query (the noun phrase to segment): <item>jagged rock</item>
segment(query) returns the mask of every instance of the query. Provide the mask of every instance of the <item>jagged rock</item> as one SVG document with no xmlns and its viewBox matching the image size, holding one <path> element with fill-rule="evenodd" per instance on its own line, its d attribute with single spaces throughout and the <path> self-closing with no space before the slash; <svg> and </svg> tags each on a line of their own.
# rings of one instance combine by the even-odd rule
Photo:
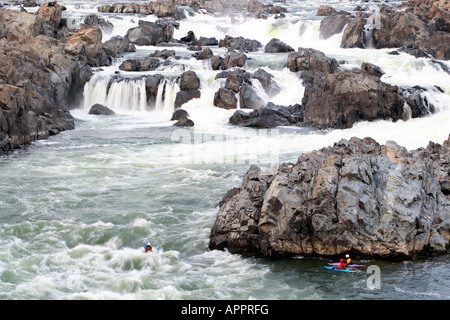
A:
<svg viewBox="0 0 450 320">
<path fill-rule="evenodd" d="M 91 14 L 85 18 L 84 23 L 91 26 L 99 28 L 104 32 L 109 34 L 113 31 L 114 27 L 114 25 L 108 21 L 102 18 L 100 18 L 96 15 L 95 14 Z"/>
<path fill-rule="evenodd" d="M 230 69 L 236 67 L 244 67 L 247 60 L 247 56 L 243 53 L 232 52 L 228 53 L 227 53 L 224 59 L 224 63 L 225 69 Z"/>
<path fill-rule="evenodd" d="M 318 16 L 332 16 L 337 15 L 338 12 L 335 9 L 328 5 L 320 5 L 316 14 Z"/>
<path fill-rule="evenodd" d="M 237 108 L 238 101 L 241 109 L 258 109 L 266 103 L 261 97 L 255 88 L 253 81 L 257 81 L 260 82 L 267 95 L 271 96 L 279 93 L 280 88 L 274 80 L 272 75 L 260 68 L 253 74 L 250 73 L 241 68 L 237 68 L 230 71 L 225 71 L 224 74 L 218 76 L 226 78 L 224 89 L 223 87 L 215 94 L 214 105 L 222 108 L 231 109 Z"/>
<path fill-rule="evenodd" d="M 262 45 L 259 41 L 251 39 L 248 39 L 240 36 L 238 37 L 234 37 L 227 35 L 226 34 L 225 38 L 219 41 L 219 47 L 225 47 L 234 50 L 246 52 L 253 52 L 258 50 Z"/>
<path fill-rule="evenodd" d="M 303 111 L 301 105 L 296 105 L 287 107 L 276 105 L 270 102 L 268 104 L 257 109 L 249 113 L 247 113 L 242 110 L 237 110 L 229 119 L 230 124 L 246 127 L 263 128 L 274 128 L 278 126 L 290 126 L 303 122 Z"/>
<path fill-rule="evenodd" d="M 448 181 L 450 136 L 442 146 L 432 143 L 425 149 L 409 151 L 390 140 L 383 146 L 371 138 L 342 140 L 332 146 L 300 155 L 296 163 L 283 163 L 263 170 L 253 164 L 244 177 L 242 185 L 229 191 L 222 201 L 210 234 L 209 249 L 226 249 L 232 253 L 256 253 L 273 257 L 301 255 L 308 256 L 336 257 L 348 253 L 368 258 L 407 259 L 429 254 L 442 254 L 448 252 L 450 239 L 450 197 L 444 193 Z"/>
<path fill-rule="evenodd" d="M 215 94 L 213 104 L 218 107 L 226 109 L 236 109 L 238 100 L 237 101 L 236 95 L 233 91 L 227 88 L 220 88 Z"/>
<path fill-rule="evenodd" d="M 175 57 L 176 53 L 174 50 L 162 49 L 164 50 L 155 50 L 154 53 L 150 54 L 151 57 L 155 57 L 164 59 L 165 60 L 166 60 L 172 57 Z"/>
<path fill-rule="evenodd" d="M 179 81 L 180 91 L 177 93 L 175 101 L 175 109 L 179 108 L 185 103 L 193 99 L 201 97 L 200 86 L 201 86 L 200 79 L 194 71 L 186 71 L 181 74 Z"/>
<path fill-rule="evenodd" d="M 201 51 L 202 52 L 198 52 L 194 54 L 193 53 L 193 58 L 194 57 L 198 60 L 203 60 L 212 58 L 214 54 L 213 55 L 213 51 L 209 48 L 206 48 Z"/>
<path fill-rule="evenodd" d="M 150 54 L 149 56 L 137 58 L 138 59 L 128 59 L 122 62 L 120 66 L 119 67 L 120 70 L 127 71 L 149 71 L 156 70 L 160 65 L 161 64 L 159 59 L 151 56 Z"/>
<path fill-rule="evenodd" d="M 272 75 L 263 69 L 259 67 L 253 74 L 251 78 L 256 79 L 260 82 L 266 93 L 269 97 L 275 96 L 281 92 L 281 88 L 279 84 L 277 83 Z"/>
<path fill-rule="evenodd" d="M 164 23 L 159 20 L 157 22 L 153 22 L 140 20 L 138 23 L 138 27 L 132 28 L 128 30 L 125 37 L 133 44 L 138 45 L 150 45 L 154 46 L 164 42 L 169 42 L 173 37 L 174 29 L 173 25 Z"/>
<path fill-rule="evenodd" d="M 359 69 L 340 71 L 332 74 L 315 72 L 314 77 L 313 84 L 306 86 L 305 93 L 302 102 L 305 108 L 304 115 L 305 123 L 311 125 L 323 128 L 349 128 L 359 121 L 371 121 L 379 119 L 391 119 L 395 121 L 402 119 L 404 114 L 403 101 L 397 86 L 390 85 L 382 82 L 378 76 L 371 75 L 364 71 Z"/>
<path fill-rule="evenodd" d="M 320 38 L 323 39 L 327 39 L 335 34 L 340 33 L 341 33 L 346 25 L 352 20 L 350 16 L 346 15 L 335 15 L 337 16 L 332 16 L 326 17 L 321 21 L 320 28 Z"/>
<path fill-rule="evenodd" d="M 273 38 L 266 44 L 265 48 L 265 52 L 268 53 L 277 53 L 290 52 L 295 51 L 293 48 L 280 40 L 275 38 Z"/>
<path fill-rule="evenodd" d="M 181 38 L 180 37 L 180 41 L 188 43 L 195 42 L 197 39 L 193 31 L 189 31 L 187 35 Z"/>
<path fill-rule="evenodd" d="M 116 57 L 124 53 L 132 52 L 136 52 L 136 47 L 132 44 L 131 44 L 127 38 L 120 36 L 114 36 L 109 40 L 103 43 L 103 49 L 105 53 L 107 56 Z"/>
<path fill-rule="evenodd" d="M 341 47 L 348 48 L 358 47 L 362 48 L 366 47 L 369 43 L 373 43 L 374 48 L 394 48 L 406 46 L 412 46 L 416 47 L 418 51 L 435 58 L 446 60 L 450 60 L 450 47 L 446 44 L 450 42 L 450 12 L 435 1 L 431 0 L 423 1 L 406 1 L 398 7 L 380 6 L 378 12 L 372 14 L 364 12 L 358 12 L 355 18 L 348 25 L 344 32 Z M 375 21 L 368 23 L 370 18 Z M 363 29 L 367 26 L 368 30 Z M 370 38 L 364 38 L 365 35 Z"/>
<path fill-rule="evenodd" d="M 327 57 L 323 52 L 313 49 L 298 48 L 297 52 L 293 52 L 289 53 L 288 58 L 287 65 L 290 71 L 294 72 L 306 70 L 312 71 L 316 71 L 324 73 L 333 73 L 337 69 L 338 65 L 336 59 Z"/>
<path fill-rule="evenodd" d="M 406 120 L 411 117 L 421 117 L 435 112 L 434 106 L 421 96 L 424 90 L 419 91 L 413 88 L 403 88 L 385 83 L 381 79 L 383 72 L 379 67 L 368 63 L 363 63 L 360 68 L 354 68 L 350 70 L 342 70 L 338 68 L 336 60 L 328 58 L 321 52 L 316 50 L 299 48 L 298 52 L 289 54 L 288 61 L 288 66 L 293 72 L 301 71 L 300 76 L 303 80 L 305 92 L 301 102 L 304 109 L 304 124 L 322 128 L 350 128 L 358 121 L 371 121 L 382 119 L 395 121 L 400 120 Z"/>
<path fill-rule="evenodd" d="M 86 26 L 82 29 L 69 32 L 62 18 L 62 7 L 55 2 L 42 4 L 36 14 L 31 14 L 24 12 L 0 9 L 0 150 L 1 154 L 26 145 L 37 139 L 41 139 L 65 130 L 74 129 L 74 120 L 68 109 L 78 107 L 86 83 L 92 75 L 91 66 L 108 65 L 109 62 L 103 50 L 101 33 L 98 28 Z"/>
</svg>

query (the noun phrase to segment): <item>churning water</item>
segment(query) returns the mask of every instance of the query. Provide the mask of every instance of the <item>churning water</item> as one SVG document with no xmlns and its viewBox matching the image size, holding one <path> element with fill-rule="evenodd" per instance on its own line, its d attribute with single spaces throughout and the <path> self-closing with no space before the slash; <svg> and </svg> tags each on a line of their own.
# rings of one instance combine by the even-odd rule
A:
<svg viewBox="0 0 450 320">
<path fill-rule="evenodd" d="M 286 127 L 269 130 L 244 129 L 230 126 L 227 119 L 235 112 L 213 107 L 213 95 L 222 84 L 208 65 L 191 57 L 192 52 L 180 47 L 170 47 L 180 58 L 171 66 L 144 73 L 121 73 L 127 80 L 108 85 L 123 59 L 151 53 L 160 47 L 138 47 L 137 52 L 118 59 L 112 66 L 98 69 L 84 90 L 84 104 L 72 112 L 76 120 L 76 129 L 37 142 L 31 147 L 0 159 L 0 299 L 221 299 L 316 300 L 335 299 L 450 299 L 449 256 L 443 256 L 427 260 L 402 262 L 362 261 L 365 265 L 377 267 L 372 275 L 365 267 L 353 274 L 327 272 L 323 267 L 329 260 L 305 258 L 274 260 L 256 256 L 233 255 L 225 251 L 209 251 L 208 246 L 209 234 L 215 219 L 219 202 L 228 190 L 241 184 L 243 176 L 252 163 L 264 167 L 278 162 L 295 161 L 301 153 L 331 145 L 343 138 L 371 136 L 380 143 L 392 140 L 409 149 L 424 147 L 431 141 L 441 143 L 448 137 L 450 120 L 450 75 L 428 59 L 418 59 L 403 53 L 397 56 L 389 55 L 387 50 L 339 48 L 342 33 L 322 41 L 319 36 L 319 19 L 315 14 L 319 5 L 325 3 L 343 10 L 352 10 L 358 3 L 354 1 L 290 1 L 285 5 L 289 11 L 284 19 L 259 20 L 243 16 L 216 16 L 187 10 L 188 19 L 181 21 L 174 37 L 179 39 L 192 30 L 198 36 L 222 38 L 227 35 L 256 39 L 264 45 L 275 36 L 293 47 L 313 47 L 336 59 L 347 61 L 346 68 L 357 66 L 362 62 L 372 62 L 384 69 L 383 81 L 400 85 L 420 85 L 431 89 L 436 84 L 445 91 L 432 90 L 426 96 L 439 111 L 425 118 L 397 122 L 383 121 L 358 123 L 351 129 L 322 131 L 306 128 Z M 173 101 L 178 88 L 175 82 L 166 80 L 155 105 L 146 105 L 144 75 L 158 73 L 174 80 L 183 70 L 194 70 L 201 79 L 201 97 L 183 105 L 196 125 L 191 130 L 172 127 Z M 263 98 L 282 105 L 300 103 L 304 89 L 298 77 L 285 68 L 287 54 L 267 54 L 259 51 L 250 53 L 246 69 L 252 72 L 261 67 L 274 76 L 282 90 L 277 96 Z M 100 4 L 114 1 L 70 1 L 58 1 L 68 9 L 63 14 L 76 26 Z M 97 14 L 115 24 L 112 33 L 104 35 L 104 41 L 115 35 L 123 35 L 141 19 L 155 21 L 153 16 Z M 114 110 L 117 115 L 108 117 L 88 115 L 88 110 L 95 103 L 102 103 Z M 142 241 L 149 241 L 156 250 L 151 254 L 143 254 Z M 224 48 L 212 47 L 215 54 L 224 54 Z M 376 274 L 380 283 L 370 282 Z"/>
</svg>

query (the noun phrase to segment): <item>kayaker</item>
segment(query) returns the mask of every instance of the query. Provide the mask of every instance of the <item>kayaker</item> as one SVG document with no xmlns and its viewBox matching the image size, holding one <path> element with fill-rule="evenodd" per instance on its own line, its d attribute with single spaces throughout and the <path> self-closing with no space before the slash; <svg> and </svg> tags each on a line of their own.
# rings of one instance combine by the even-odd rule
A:
<svg viewBox="0 0 450 320">
<path fill-rule="evenodd" d="M 150 244 L 147 244 L 145 247 L 145 253 L 150 253 L 152 249 L 152 248 Z"/>
<path fill-rule="evenodd" d="M 344 260 L 345 259 L 340 259 L 340 263 L 338 267 L 338 269 L 343 270 L 341 269 L 346 269 L 346 264 Z"/>
<path fill-rule="evenodd" d="M 347 265 L 351 264 L 352 261 L 349 255 L 350 254 L 346 254 L 345 259 L 346 257 L 346 263 Z"/>
</svg>

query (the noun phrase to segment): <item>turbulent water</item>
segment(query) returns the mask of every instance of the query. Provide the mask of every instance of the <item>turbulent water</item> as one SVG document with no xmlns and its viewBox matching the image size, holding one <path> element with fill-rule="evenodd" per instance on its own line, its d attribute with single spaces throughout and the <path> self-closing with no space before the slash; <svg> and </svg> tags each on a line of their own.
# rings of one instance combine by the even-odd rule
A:
<svg viewBox="0 0 450 320">
<path fill-rule="evenodd" d="M 251 163 L 264 167 L 280 162 L 295 161 L 301 153 L 328 146 L 343 138 L 371 136 L 380 143 L 392 140 L 409 149 L 426 147 L 429 141 L 441 143 L 448 137 L 450 120 L 450 75 L 428 59 L 417 59 L 407 54 L 391 55 L 385 50 L 340 48 L 341 33 L 325 41 L 319 38 L 320 18 L 316 16 L 317 7 L 325 2 L 338 9 L 352 11 L 359 1 L 305 1 L 295 0 L 283 5 L 289 10 L 284 19 L 258 20 L 242 16 L 210 15 L 186 9 L 188 18 L 182 21 L 173 38 L 179 39 L 192 30 L 198 36 L 222 38 L 227 35 L 256 39 L 264 45 L 275 36 L 295 48 L 301 46 L 319 49 L 329 56 L 346 61 L 345 68 L 359 66 L 361 62 L 371 62 L 381 67 L 386 73 L 382 78 L 385 82 L 401 85 L 419 85 L 429 88 L 437 85 L 445 91 L 431 90 L 426 97 L 437 109 L 436 113 L 424 118 L 397 122 L 383 121 L 357 123 L 352 129 L 322 131 L 306 128 L 286 127 L 269 130 L 242 129 L 228 125 L 228 119 L 234 111 L 213 107 L 213 95 L 223 83 L 214 79 L 216 74 L 207 64 L 191 57 L 192 52 L 182 47 L 170 47 L 180 58 L 172 66 L 145 73 L 121 73 L 130 79 L 105 88 L 123 59 L 148 54 L 162 47 L 138 47 L 136 52 L 119 59 L 111 66 L 98 69 L 84 90 L 84 104 L 71 112 L 76 119 L 76 129 L 37 142 L 29 148 L 0 158 L 0 299 L 87 299 L 248 300 L 407 299 L 450 299 L 449 256 L 443 256 L 418 261 L 390 262 L 371 260 L 361 261 L 367 266 L 354 273 L 331 272 L 323 268 L 329 260 L 305 258 L 274 260 L 256 256 L 233 255 L 225 251 L 210 251 L 208 247 L 209 233 L 214 223 L 219 203 L 226 191 L 239 185 Z M 184 70 L 194 70 L 201 79 L 201 97 L 183 105 L 196 125 L 191 129 L 176 128 L 170 119 L 178 86 L 169 80 L 166 84 L 165 99 L 160 96 L 155 106 L 147 106 L 140 75 L 158 73 L 173 79 Z M 264 54 L 262 50 L 249 54 L 246 70 L 253 71 L 260 67 L 274 75 L 283 92 L 265 100 L 283 105 L 300 103 L 304 90 L 300 80 L 285 68 L 287 54 Z M 57 1 L 68 9 L 63 14 L 73 26 L 77 26 L 89 13 L 96 13 L 96 5 L 113 1 L 70 1 Z M 123 35 L 141 19 L 155 21 L 155 16 L 98 14 L 115 25 L 112 33 L 104 33 L 104 42 L 115 35 Z M 98 102 L 112 108 L 118 115 L 110 117 L 88 115 L 89 107 Z M 149 241 L 155 249 L 151 255 L 143 253 L 143 241 Z M 212 47 L 216 54 L 225 54 L 225 49 Z"/>
</svg>

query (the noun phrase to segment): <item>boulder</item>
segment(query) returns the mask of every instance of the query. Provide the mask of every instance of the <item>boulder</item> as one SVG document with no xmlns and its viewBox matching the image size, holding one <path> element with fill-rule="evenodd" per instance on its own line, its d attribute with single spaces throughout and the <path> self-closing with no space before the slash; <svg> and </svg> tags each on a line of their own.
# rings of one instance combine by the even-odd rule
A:
<svg viewBox="0 0 450 320">
<path fill-rule="evenodd" d="M 280 40 L 275 38 L 272 38 L 266 45 L 264 51 L 267 53 L 282 53 L 295 51 L 293 48 Z"/>
<path fill-rule="evenodd" d="M 111 115 L 115 115 L 115 112 L 109 108 L 103 105 L 99 104 L 95 104 L 90 108 L 89 113 L 89 114 L 94 115 L 107 115 L 107 116 Z"/>
<path fill-rule="evenodd" d="M 143 71 L 152 71 L 157 69 L 160 65 L 161 64 L 160 59 L 153 57 L 150 54 L 149 56 L 137 58 L 138 59 L 128 59 L 122 62 L 120 66 L 119 67 L 120 70 L 125 71 L 134 71 L 138 72 Z"/>
<path fill-rule="evenodd" d="M 338 64 L 336 59 L 327 57 L 323 52 L 313 49 L 299 48 L 296 52 L 289 53 L 287 62 L 287 66 L 290 71 L 294 72 L 307 70 L 312 71 L 316 71 L 324 73 L 333 73 L 338 68 Z"/>
<path fill-rule="evenodd" d="M 390 119 L 396 121 L 404 117 L 403 99 L 399 92 L 398 87 L 382 82 L 378 76 L 369 74 L 363 70 L 354 68 L 356 69 L 347 70 L 330 74 L 316 72 L 313 76 L 313 81 L 305 85 L 305 93 L 302 102 L 304 109 L 304 120 L 306 124 L 321 128 L 349 128 L 359 121 L 373 121 L 379 119 Z"/>
<path fill-rule="evenodd" d="M 221 88 L 215 93 L 213 102 L 214 106 L 215 106 L 226 109 L 236 109 L 237 107 L 238 99 L 237 101 L 236 93 L 231 90 L 227 88 Z"/>
<path fill-rule="evenodd" d="M 202 52 L 198 52 L 194 54 L 193 53 L 193 58 L 194 57 L 198 60 L 203 60 L 212 58 L 214 55 L 213 51 L 209 48 L 206 48 L 201 51 Z"/>
<path fill-rule="evenodd" d="M 124 53 L 132 52 L 136 52 L 136 47 L 132 44 L 131 44 L 127 38 L 120 36 L 114 36 L 109 40 L 103 43 L 103 49 L 106 55 L 112 57 L 116 57 Z"/>
<path fill-rule="evenodd" d="M 238 37 L 234 37 L 227 35 L 226 34 L 225 38 L 219 41 L 219 47 L 225 47 L 230 49 L 231 50 L 235 50 L 245 52 L 251 52 L 258 51 L 261 46 L 262 48 L 262 45 L 258 40 L 248 39 L 240 36 Z"/>
<path fill-rule="evenodd" d="M 172 115 L 171 121 L 179 120 L 185 117 L 187 118 L 189 117 L 189 113 L 186 110 L 182 109 L 176 109 Z"/>
<path fill-rule="evenodd" d="M 173 126 L 186 127 L 190 127 L 194 126 L 194 122 L 186 116 L 182 116 Z"/>
<path fill-rule="evenodd" d="M 164 42 L 169 42 L 173 38 L 174 28 L 172 25 L 164 23 L 160 21 L 153 22 L 141 20 L 139 20 L 137 27 L 132 28 L 128 30 L 125 36 L 132 44 L 144 46 L 154 46 Z"/>
<path fill-rule="evenodd" d="M 224 59 L 224 65 L 226 69 L 230 69 L 236 67 L 244 67 L 247 60 L 247 56 L 243 53 L 232 52 L 228 53 L 227 53 Z"/>
<path fill-rule="evenodd" d="M 175 109 L 179 108 L 185 103 L 193 99 L 201 97 L 201 93 L 200 88 L 201 85 L 200 80 L 196 73 L 193 71 L 184 71 L 181 75 L 178 81 L 180 87 L 180 91 L 176 93 L 175 105 Z"/>
<path fill-rule="evenodd" d="M 263 106 L 249 113 L 245 112 L 242 110 L 237 110 L 229 119 L 230 124 L 246 127 L 261 128 L 274 128 L 280 126 L 289 126 L 298 124 L 303 121 L 303 111 L 301 105 L 295 105 L 287 107 L 276 105 L 270 102 L 267 105 Z"/>
<path fill-rule="evenodd" d="M 426 255 L 448 253 L 450 238 L 450 197 L 444 193 L 448 179 L 449 162 L 442 159 L 449 158 L 450 137 L 441 146 L 431 142 L 427 148 L 409 151 L 390 140 L 383 146 L 370 138 L 359 138 L 343 139 L 332 146 L 300 155 L 296 163 L 283 163 L 263 170 L 253 164 L 244 176 L 241 187 L 231 189 L 222 200 L 213 226 L 210 233 L 209 248 L 241 254 L 254 253 L 272 257 L 315 256 L 333 258 L 349 253 L 365 258 L 400 259 L 417 258 Z"/>
<path fill-rule="evenodd" d="M 377 11 L 373 13 L 362 12 L 358 12 L 353 20 L 348 25 L 344 32 L 341 46 L 345 48 L 350 48 L 357 47 L 364 48 L 370 43 L 376 48 L 396 48 L 406 46 L 414 46 L 423 53 L 437 59 L 446 60 L 450 60 L 450 48 L 447 44 L 450 40 L 450 12 L 437 1 L 427 0 L 423 1 L 406 1 L 398 7 L 392 7 L 383 5 L 379 6 Z"/>
</svg>

